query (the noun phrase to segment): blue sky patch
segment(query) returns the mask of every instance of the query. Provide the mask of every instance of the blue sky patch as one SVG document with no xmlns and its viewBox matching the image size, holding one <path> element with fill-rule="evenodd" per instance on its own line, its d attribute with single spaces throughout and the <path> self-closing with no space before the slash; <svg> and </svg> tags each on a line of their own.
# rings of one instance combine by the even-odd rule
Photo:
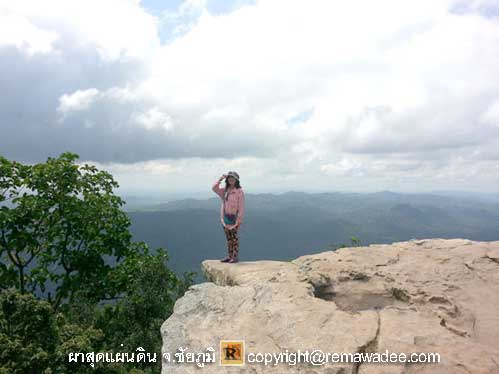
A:
<svg viewBox="0 0 499 374">
<path fill-rule="evenodd" d="M 165 13 L 175 14 L 184 1 L 182 0 L 170 0 L 166 1 L 158 0 L 142 0 L 141 5 L 147 12 L 159 18 L 160 22 L 159 27 L 159 36 L 162 43 L 168 43 L 185 33 L 193 24 L 200 15 L 200 12 L 193 12 L 180 17 L 174 21 L 165 17 Z M 230 13 L 245 5 L 255 4 L 257 0 L 206 0 L 206 8 L 209 13 L 214 16 Z"/>
<path fill-rule="evenodd" d="M 296 124 L 305 122 L 309 119 L 310 119 L 313 114 L 314 110 L 315 109 L 311 108 L 309 109 L 301 112 L 295 116 L 290 118 L 285 122 L 289 125 L 296 125 Z"/>
</svg>

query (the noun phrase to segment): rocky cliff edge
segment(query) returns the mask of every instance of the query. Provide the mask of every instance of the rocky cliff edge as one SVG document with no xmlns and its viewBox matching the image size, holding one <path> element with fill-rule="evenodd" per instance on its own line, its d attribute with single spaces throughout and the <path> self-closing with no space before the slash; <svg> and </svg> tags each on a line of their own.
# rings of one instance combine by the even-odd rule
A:
<svg viewBox="0 0 499 374">
<path fill-rule="evenodd" d="M 288 262 L 272 261 L 241 262 L 234 264 L 221 263 L 218 259 L 202 261 L 202 269 L 209 282 L 194 285 L 176 302 L 173 314 L 162 324 L 163 352 L 177 353 L 179 347 L 188 347 L 187 352 L 206 352 L 207 347 L 215 347 L 217 363 L 201 366 L 191 363 L 169 363 L 163 360 L 162 374 L 171 373 L 312 373 L 341 374 L 400 373 L 499 374 L 499 241 L 483 242 L 460 239 L 426 239 L 363 247 L 353 247 L 302 256 Z M 380 352 L 410 353 L 415 352 L 431 352 L 440 354 L 440 363 L 328 363 L 321 365 L 280 363 L 275 365 L 245 362 L 243 367 L 219 366 L 220 340 L 244 340 L 246 353 L 310 352 L 316 349 L 331 353 Z"/>
</svg>

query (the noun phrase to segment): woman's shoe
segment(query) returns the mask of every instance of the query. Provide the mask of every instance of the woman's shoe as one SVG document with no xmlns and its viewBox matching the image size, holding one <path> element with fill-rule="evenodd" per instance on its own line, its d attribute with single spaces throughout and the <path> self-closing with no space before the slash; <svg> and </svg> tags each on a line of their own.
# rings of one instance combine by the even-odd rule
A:
<svg viewBox="0 0 499 374">
<path fill-rule="evenodd" d="M 227 257 L 221 260 L 219 261 L 223 262 L 227 262 L 232 258 L 229 257 Z"/>
<path fill-rule="evenodd" d="M 238 261 L 238 259 L 236 258 L 232 258 L 228 261 L 226 262 L 231 263 L 237 263 Z"/>
</svg>

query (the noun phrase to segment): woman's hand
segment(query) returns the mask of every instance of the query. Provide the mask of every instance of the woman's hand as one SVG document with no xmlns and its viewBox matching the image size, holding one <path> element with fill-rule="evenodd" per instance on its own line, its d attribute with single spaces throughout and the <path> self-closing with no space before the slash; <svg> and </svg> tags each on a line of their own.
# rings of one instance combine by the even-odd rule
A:
<svg viewBox="0 0 499 374">
<path fill-rule="evenodd" d="M 234 229 L 240 229 L 238 228 L 242 225 L 239 223 L 237 223 L 233 225 L 229 225 L 228 228 L 229 230 Z"/>
<path fill-rule="evenodd" d="M 221 181 L 226 178 L 226 175 L 224 174 L 220 177 L 219 181 Z"/>
</svg>

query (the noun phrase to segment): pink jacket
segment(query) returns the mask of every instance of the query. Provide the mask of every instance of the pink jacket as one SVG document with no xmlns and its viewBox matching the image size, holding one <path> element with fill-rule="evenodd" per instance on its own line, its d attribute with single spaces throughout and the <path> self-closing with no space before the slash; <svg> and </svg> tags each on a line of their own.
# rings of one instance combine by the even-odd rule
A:
<svg viewBox="0 0 499 374">
<path fill-rule="evenodd" d="M 220 181 L 218 181 L 213 185 L 212 190 L 218 195 L 219 195 L 223 202 L 222 203 L 220 211 L 220 217 L 222 225 L 226 226 L 224 219 L 224 207 L 227 214 L 237 214 L 236 223 L 242 224 L 243 222 L 245 206 L 244 205 L 244 193 L 242 188 L 234 188 L 229 192 L 227 201 L 224 200 L 225 188 L 219 187 Z"/>
</svg>

